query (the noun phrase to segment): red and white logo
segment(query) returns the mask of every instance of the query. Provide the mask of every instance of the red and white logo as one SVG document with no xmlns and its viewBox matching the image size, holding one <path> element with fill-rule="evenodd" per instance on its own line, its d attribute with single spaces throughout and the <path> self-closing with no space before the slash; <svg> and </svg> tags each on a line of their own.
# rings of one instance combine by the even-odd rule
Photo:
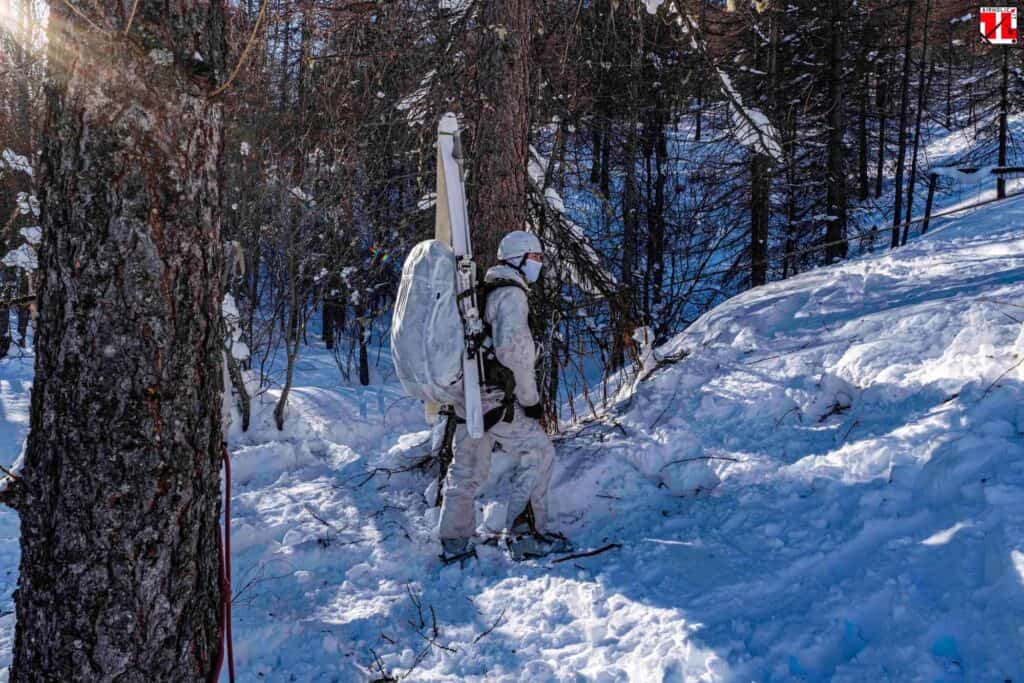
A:
<svg viewBox="0 0 1024 683">
<path fill-rule="evenodd" d="M 1018 7 L 981 7 L 979 11 L 980 31 L 984 39 L 991 44 L 998 45 L 1016 45 L 1018 41 Z"/>
</svg>

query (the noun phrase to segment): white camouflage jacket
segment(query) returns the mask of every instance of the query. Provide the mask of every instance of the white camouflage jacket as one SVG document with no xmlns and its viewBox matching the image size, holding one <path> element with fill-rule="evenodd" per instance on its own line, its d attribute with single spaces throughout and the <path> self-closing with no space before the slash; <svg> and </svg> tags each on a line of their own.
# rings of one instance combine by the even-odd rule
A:
<svg viewBox="0 0 1024 683">
<path fill-rule="evenodd" d="M 492 326 L 492 337 L 498 362 L 513 372 L 515 379 L 515 395 L 518 403 L 523 406 L 532 406 L 540 402 L 535 373 L 537 358 L 536 346 L 528 323 L 529 307 L 527 294 L 517 287 L 507 286 L 492 291 L 488 297 L 484 318 Z M 485 278 L 486 282 L 512 280 L 529 287 L 521 273 L 508 265 L 501 264 L 488 269 Z"/>
</svg>

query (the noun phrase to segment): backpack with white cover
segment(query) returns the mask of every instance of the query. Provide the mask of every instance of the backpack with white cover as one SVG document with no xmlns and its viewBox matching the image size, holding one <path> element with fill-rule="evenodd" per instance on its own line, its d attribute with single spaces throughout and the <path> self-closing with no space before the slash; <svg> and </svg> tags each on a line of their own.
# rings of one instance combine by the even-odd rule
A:
<svg viewBox="0 0 1024 683">
<path fill-rule="evenodd" d="M 459 310 L 456 291 L 455 254 L 447 244 L 437 240 L 428 240 L 415 245 L 404 263 L 392 319 L 391 346 L 394 365 L 399 379 L 409 395 L 430 404 L 440 405 L 447 404 L 459 405 L 463 403 L 463 356 L 465 345 L 464 324 Z"/>
</svg>

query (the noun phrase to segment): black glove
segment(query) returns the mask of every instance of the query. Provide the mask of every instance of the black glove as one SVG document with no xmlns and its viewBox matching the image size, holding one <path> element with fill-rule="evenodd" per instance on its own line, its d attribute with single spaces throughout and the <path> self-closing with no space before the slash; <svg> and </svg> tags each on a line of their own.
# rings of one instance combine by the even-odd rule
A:
<svg viewBox="0 0 1024 683">
<path fill-rule="evenodd" d="M 522 409 L 524 414 L 529 418 L 537 420 L 541 420 L 544 415 L 542 404 L 538 403 L 531 406 L 523 406 Z"/>
</svg>

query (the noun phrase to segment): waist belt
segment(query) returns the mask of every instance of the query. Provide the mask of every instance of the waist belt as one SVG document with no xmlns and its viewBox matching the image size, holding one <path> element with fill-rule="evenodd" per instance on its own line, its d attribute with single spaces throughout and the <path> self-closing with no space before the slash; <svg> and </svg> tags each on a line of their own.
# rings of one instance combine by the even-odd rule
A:
<svg viewBox="0 0 1024 683">
<path fill-rule="evenodd" d="M 486 412 L 483 417 L 484 429 L 487 433 L 500 422 L 503 421 L 511 423 L 514 418 L 514 403 L 506 404 L 504 403 Z M 456 415 L 453 408 L 440 413 L 446 415 L 447 419 L 454 419 L 456 424 L 465 424 L 466 420 Z"/>
</svg>

